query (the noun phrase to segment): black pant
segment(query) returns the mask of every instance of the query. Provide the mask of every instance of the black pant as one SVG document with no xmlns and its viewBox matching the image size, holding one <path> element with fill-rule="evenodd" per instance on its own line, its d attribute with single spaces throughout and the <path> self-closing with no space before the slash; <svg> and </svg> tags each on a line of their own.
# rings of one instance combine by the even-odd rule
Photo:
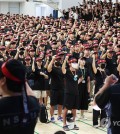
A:
<svg viewBox="0 0 120 134">
<path fill-rule="evenodd" d="M 98 125 L 99 124 L 98 121 L 99 115 L 100 117 L 100 122 L 102 119 L 107 117 L 106 114 L 105 110 L 103 110 L 99 111 L 101 110 L 97 111 L 93 109 L 93 125 Z M 100 125 L 102 125 L 101 123 Z"/>
</svg>

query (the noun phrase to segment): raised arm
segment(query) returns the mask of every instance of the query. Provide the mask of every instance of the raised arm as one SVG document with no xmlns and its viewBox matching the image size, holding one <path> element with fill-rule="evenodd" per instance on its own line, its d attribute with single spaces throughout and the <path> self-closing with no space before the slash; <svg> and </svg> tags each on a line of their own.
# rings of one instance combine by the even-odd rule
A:
<svg viewBox="0 0 120 134">
<path fill-rule="evenodd" d="M 62 65 L 62 73 L 65 74 L 66 74 L 66 63 L 68 60 L 68 56 L 66 56 L 64 61 Z"/>
<path fill-rule="evenodd" d="M 47 70 L 47 68 L 49 64 L 49 57 L 47 57 L 46 60 L 45 66 L 44 66 Z"/>
<path fill-rule="evenodd" d="M 32 69 L 33 72 L 35 72 L 35 58 L 33 57 Z"/>
<path fill-rule="evenodd" d="M 95 55 L 93 53 L 93 57 L 92 55 L 93 59 L 92 65 L 93 71 L 95 73 L 96 75 L 97 71 L 95 60 Z"/>
<path fill-rule="evenodd" d="M 18 46 L 17 51 L 17 52 L 14 58 L 15 59 L 17 60 L 19 56 L 20 51 Z"/>
<path fill-rule="evenodd" d="M 27 95 L 30 96 L 34 96 L 35 97 L 34 93 L 28 84 L 28 82 L 25 83 L 26 87 Z"/>
<path fill-rule="evenodd" d="M 53 56 L 52 59 L 47 68 L 48 72 L 51 72 L 52 70 L 53 64 L 55 60 L 55 56 Z"/>
</svg>

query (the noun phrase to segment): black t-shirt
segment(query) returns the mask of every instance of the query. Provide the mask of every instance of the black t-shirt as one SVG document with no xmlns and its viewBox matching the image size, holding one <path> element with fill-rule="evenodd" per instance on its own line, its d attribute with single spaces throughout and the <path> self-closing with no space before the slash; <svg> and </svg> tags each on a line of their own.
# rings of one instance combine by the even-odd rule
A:
<svg viewBox="0 0 120 134">
<path fill-rule="evenodd" d="M 97 70 L 97 73 L 95 75 L 95 93 L 94 91 L 95 95 L 99 90 L 99 89 L 103 84 L 106 77 L 106 72 L 104 71 L 99 72 L 101 71 L 99 70 Z"/>
<path fill-rule="evenodd" d="M 65 84 L 66 82 L 65 86 L 66 84 L 65 93 L 66 93 L 74 95 L 78 95 L 79 94 L 78 89 L 78 80 L 81 76 L 80 72 L 78 71 L 75 72 L 77 73 L 72 73 L 69 68 L 68 70 L 67 68 L 65 76 L 65 82 L 66 80 Z"/>
<path fill-rule="evenodd" d="M 64 75 L 63 75 L 61 67 L 55 67 L 53 66 L 51 73 L 50 71 L 51 83 L 51 89 L 54 90 L 63 90 L 64 88 Z"/>
<path fill-rule="evenodd" d="M 87 68 L 90 78 L 91 82 L 94 78 L 94 75 L 92 67 L 92 58 L 91 57 L 89 58 L 85 58 L 86 63 L 85 66 Z"/>
<path fill-rule="evenodd" d="M 32 66 L 26 66 L 26 71 L 27 75 L 26 73 L 27 80 L 34 79 L 34 74 L 32 70 Z"/>
<path fill-rule="evenodd" d="M 35 78 L 34 77 L 35 84 L 34 82 L 33 90 L 45 90 L 45 79 L 43 75 L 40 75 L 40 72 L 43 72 L 44 74 L 44 68 L 40 69 L 37 67 L 35 69 L 35 74 L 34 72 Z"/>
<path fill-rule="evenodd" d="M 106 58 L 106 65 L 107 63 L 106 69 L 108 69 L 109 75 L 112 74 L 118 75 L 117 74 L 117 67 L 116 69 L 117 65 L 115 58 L 113 57 L 112 59 Z"/>
<path fill-rule="evenodd" d="M 7 97 L 0 99 L 0 134 L 34 134 L 35 124 L 36 126 L 39 110 L 40 108 L 36 98 L 31 96 L 28 97 L 29 111 L 28 119 L 24 125 L 25 118 L 24 120 L 23 100 L 22 96 L 15 96 L 13 97 Z"/>
</svg>

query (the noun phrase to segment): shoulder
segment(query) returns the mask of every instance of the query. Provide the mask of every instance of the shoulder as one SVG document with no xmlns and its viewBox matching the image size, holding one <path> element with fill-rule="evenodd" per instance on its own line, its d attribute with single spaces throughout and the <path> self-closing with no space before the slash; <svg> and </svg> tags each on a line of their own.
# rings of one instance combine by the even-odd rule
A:
<svg viewBox="0 0 120 134">
<path fill-rule="evenodd" d="M 119 88 L 120 90 L 120 83 L 113 85 L 108 89 L 111 91 L 116 92 L 120 92 Z"/>
<path fill-rule="evenodd" d="M 29 105 L 33 107 L 38 109 L 39 111 L 40 106 L 38 101 L 37 98 L 36 98 L 33 96 L 28 96 L 28 101 Z"/>
</svg>

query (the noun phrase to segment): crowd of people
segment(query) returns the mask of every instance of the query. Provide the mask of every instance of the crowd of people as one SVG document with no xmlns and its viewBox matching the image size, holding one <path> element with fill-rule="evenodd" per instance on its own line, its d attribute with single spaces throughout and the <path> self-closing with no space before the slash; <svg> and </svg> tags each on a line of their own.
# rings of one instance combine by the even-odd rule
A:
<svg viewBox="0 0 120 134">
<path fill-rule="evenodd" d="M 105 78 L 110 75 L 113 74 L 119 78 L 120 72 L 120 3 L 105 2 L 99 1 L 96 3 L 92 1 L 83 4 L 77 7 L 72 7 L 67 11 L 63 10 L 63 16 L 57 19 L 48 16 L 46 17 L 31 17 L 27 15 L 22 15 L 16 14 L 12 15 L 8 14 L 0 14 L 0 61 L 9 61 L 9 59 L 14 59 L 19 61 L 26 66 L 26 79 L 29 85 L 33 91 L 40 104 L 45 104 L 47 107 L 47 101 L 48 95 L 50 98 L 50 110 L 51 122 L 55 122 L 54 111 L 55 105 L 58 105 L 58 116 L 57 120 L 63 121 L 63 128 L 66 132 L 70 130 L 66 122 L 66 117 L 69 109 L 72 111 L 73 117 L 73 121 L 75 122 L 76 114 L 77 109 L 81 111 L 81 118 L 85 120 L 84 111 L 88 110 L 90 98 L 94 96 L 99 90 L 99 89 L 104 83 Z M 106 114 L 105 110 L 97 111 L 94 108 L 93 113 L 93 127 L 99 127 L 98 118 L 101 114 L 101 119 L 106 118 Z M 74 130 L 78 130 L 79 128 L 75 123 L 74 127 Z M 62 110 L 64 106 L 63 116 L 62 114 Z"/>
</svg>

